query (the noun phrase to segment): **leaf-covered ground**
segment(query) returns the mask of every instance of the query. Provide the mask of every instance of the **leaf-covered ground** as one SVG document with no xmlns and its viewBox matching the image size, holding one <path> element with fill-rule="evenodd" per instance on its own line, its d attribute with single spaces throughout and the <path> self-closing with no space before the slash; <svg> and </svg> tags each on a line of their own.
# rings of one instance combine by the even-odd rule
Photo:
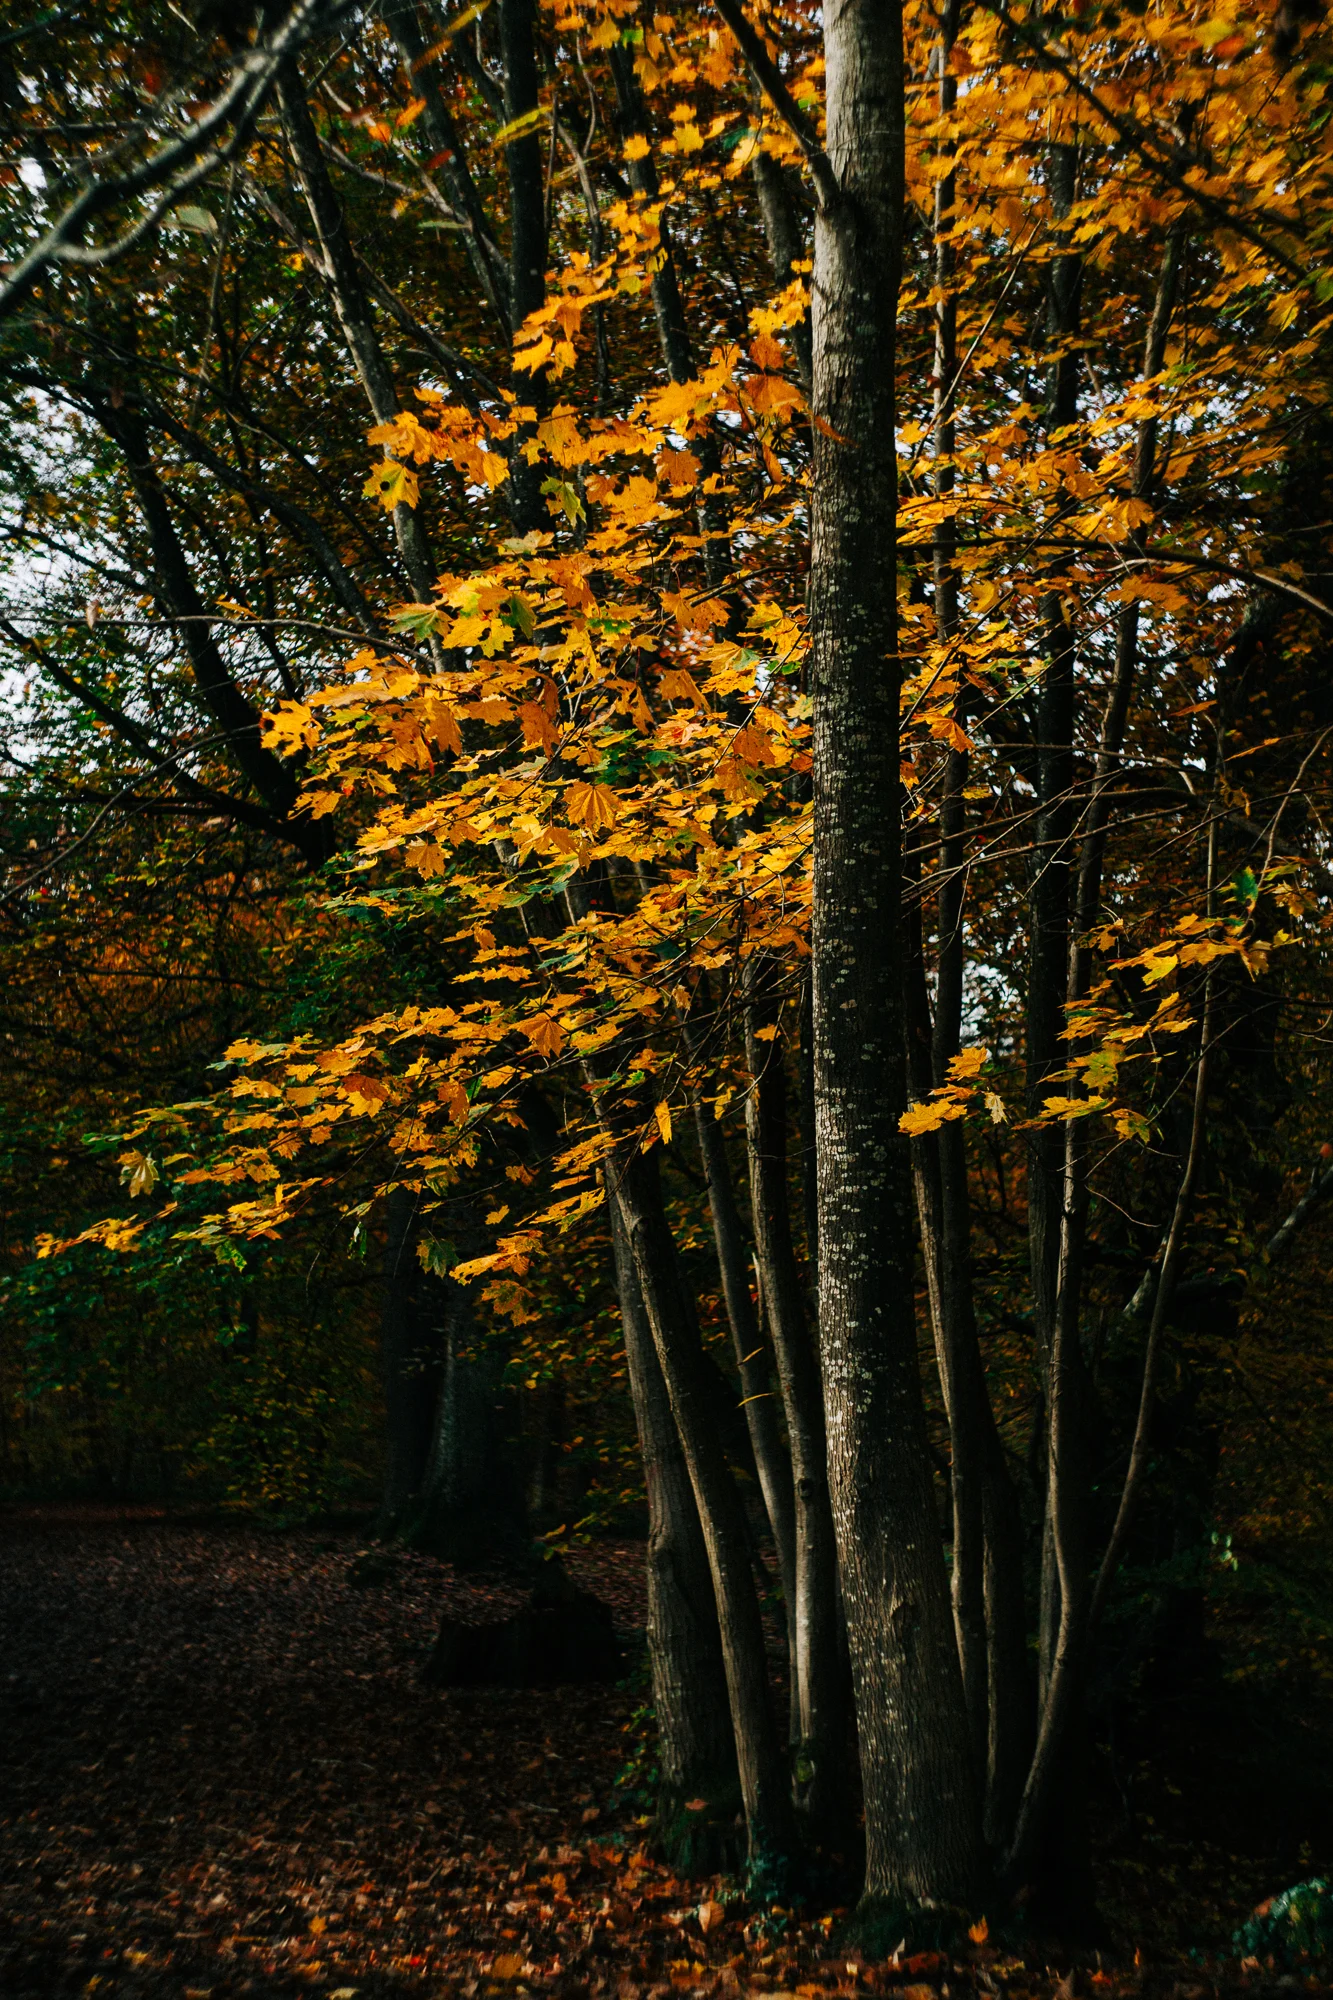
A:
<svg viewBox="0 0 1333 2000">
<path fill-rule="evenodd" d="M 648 1860 L 615 1779 L 636 1744 L 632 1687 L 533 1693 L 428 1691 L 417 1674 L 443 1608 L 468 1619 L 505 1615 L 520 1594 L 410 1553 L 366 1565 L 352 1539 L 169 1523 L 152 1516 L 45 1510 L 0 1522 L 0 1993 L 8 2000 L 71 1996 L 334 1996 L 557 1994 L 643 2000 L 679 1995 L 904 1993 L 904 2000 L 945 2000 L 963 1990 L 1025 1996 L 1054 1987 L 1060 1973 L 983 1944 L 959 1964 L 922 1956 L 885 1966 L 833 1948 L 826 1912 L 776 1920 L 726 1898 L 721 1884 L 682 1883 Z M 570 1562 L 580 1581 L 605 1596 L 628 1635 L 642 1623 L 642 1545 L 603 1546 Z M 1204 1994 L 1214 1982 L 1175 1966 L 1083 1972 L 1084 1989 Z"/>
</svg>

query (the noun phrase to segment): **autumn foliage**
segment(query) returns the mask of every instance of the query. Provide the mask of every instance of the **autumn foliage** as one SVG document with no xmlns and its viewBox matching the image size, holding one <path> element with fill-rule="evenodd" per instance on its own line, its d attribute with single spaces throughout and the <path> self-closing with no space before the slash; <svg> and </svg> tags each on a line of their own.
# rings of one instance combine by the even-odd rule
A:
<svg viewBox="0 0 1333 2000">
<path fill-rule="evenodd" d="M 684 1793 L 707 1796 L 712 1865 L 740 1861 L 776 1896 L 810 1863 L 856 1871 L 863 1826 L 871 1899 L 1088 1906 L 1086 1754 L 1104 1685 L 1140 1683 L 1225 1601 L 1229 1520 L 1290 1520 L 1291 1494 L 1260 1499 L 1236 1384 L 1272 1413 L 1327 1368 L 1320 1278 L 1327 1125 L 1330 337 L 1328 31 L 1317 8 L 1214 15 L 1201 3 L 819 10 L 798 0 L 650 12 L 629 0 L 486 0 L 459 13 L 399 0 L 375 9 L 262 8 L 242 33 L 144 5 L 111 24 L 31 27 L 3 115 L 13 158 L 60 161 L 9 179 L 3 349 L 15 604 L 1 624 L 16 693 L 5 949 L 35 996 L 5 1002 L 42 1085 L 24 1156 L 66 1159 L 68 1120 L 98 1138 L 79 1192 L 15 1199 L 15 1311 L 35 1315 L 53 1269 L 232 1272 L 287 1325 L 297 1261 L 374 1248 L 382 1266 L 311 1321 L 346 1385 L 380 1335 L 390 1411 L 424 1381 L 438 1475 L 447 1400 L 470 1367 L 529 1402 L 560 1382 L 598 1437 L 568 1533 L 638 1499 L 637 1440 L 653 1534 L 693 1549 L 698 1676 L 663 1762 L 662 1842 L 680 1841 Z M 208 117 L 244 70 L 254 93 L 148 219 L 169 88 Z M 69 123 L 61 63 L 111 100 L 108 61 L 124 81 L 125 167 Z M 875 868 L 820 866 L 844 833 L 837 783 L 892 749 L 899 775 L 865 780 Z M 186 879 L 191 1023 L 164 1053 L 162 996 L 181 984 L 160 885 Z M 790 1728 L 775 1723 L 759 1612 L 770 1559 L 786 1610 Z M 855 1578 L 869 1532 L 925 1634 L 910 1646 Z M 881 1386 L 857 1390 L 855 1268 L 884 1299 Z M 886 170 L 858 88 L 893 75 L 903 138 Z M 665 1742 L 672 1643 L 650 1559 L 649 1634 Z M 881 1391 L 905 1428 L 878 1468 L 855 1433 Z M 119 999 L 72 1055 L 94 1012 L 65 974 L 74 947 Z M 424 1443 L 392 1531 L 462 1506 L 425 1492 Z M 877 1051 L 860 1125 L 845 1106 L 858 1047 Z M 60 219 L 81 172 L 109 219 Z M 835 963 L 859 922 L 865 963 Z"/>
</svg>

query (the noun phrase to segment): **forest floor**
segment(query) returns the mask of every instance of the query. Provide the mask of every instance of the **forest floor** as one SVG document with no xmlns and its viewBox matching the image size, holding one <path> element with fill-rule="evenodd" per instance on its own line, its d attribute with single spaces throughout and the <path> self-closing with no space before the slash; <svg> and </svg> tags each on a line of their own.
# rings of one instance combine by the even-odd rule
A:
<svg viewBox="0 0 1333 2000">
<path fill-rule="evenodd" d="M 757 1913 L 727 1897 L 722 1883 L 680 1882 L 642 1853 L 642 1829 L 616 1780 L 641 1740 L 635 1686 L 533 1692 L 427 1690 L 418 1675 L 443 1609 L 467 1620 L 507 1615 L 522 1594 L 411 1553 L 396 1553 L 366 1587 L 357 1539 L 169 1521 L 147 1510 L 13 1509 L 0 1518 L 0 1990 L 6 2000 L 95 1994 L 97 2000 L 222 2000 L 311 1994 L 335 2000 L 548 1994 L 638 2000 L 767 1993 L 816 2000 L 894 1992 L 903 2000 L 946 2000 L 963 1992 L 1028 1996 L 1143 1992 L 1202 2000 L 1217 1978 L 1189 1966 L 1186 1945 L 1219 1942 L 1257 1899 L 1285 1886 L 1271 1854 L 1238 1859 L 1179 1828 L 1147 1812 L 1135 1837 L 1103 1855 L 1103 1891 L 1123 1948 L 1058 1986 L 1064 1967 L 984 1941 L 953 1963 L 928 1954 L 876 1965 L 836 1946 L 835 1916 Z M 577 1580 L 609 1601 L 626 1636 L 643 1626 L 642 1544 L 600 1544 L 569 1559 Z"/>
</svg>

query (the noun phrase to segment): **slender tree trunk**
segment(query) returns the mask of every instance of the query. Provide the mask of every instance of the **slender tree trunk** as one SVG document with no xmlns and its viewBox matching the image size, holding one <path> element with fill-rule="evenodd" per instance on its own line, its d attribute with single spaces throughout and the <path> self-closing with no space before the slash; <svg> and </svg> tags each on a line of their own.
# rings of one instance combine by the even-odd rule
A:
<svg viewBox="0 0 1333 2000">
<path fill-rule="evenodd" d="M 691 380 L 695 372 L 694 354 L 671 229 L 665 214 L 658 214 L 659 246 L 652 260 L 650 287 L 661 354 L 669 378 L 678 384 Z M 629 48 L 618 42 L 609 53 L 617 104 L 617 115 L 622 141 L 635 136 L 650 146 L 626 164 L 632 192 L 647 206 L 660 203 L 660 184 L 651 145 L 647 109 Z M 715 504 L 701 501 L 698 511 L 706 572 L 710 586 L 717 589 L 724 582 L 729 565 L 727 531 Z M 720 470 L 720 460 L 715 439 L 706 432 L 696 446 L 706 475 Z"/>
<path fill-rule="evenodd" d="M 1063 1064 L 1062 1028 L 1068 957 L 1070 864 L 1073 823 L 1073 741 L 1076 655 L 1073 627 L 1061 590 L 1052 587 L 1042 602 L 1046 657 L 1038 688 L 1035 719 L 1037 816 L 1029 893 L 1030 931 L 1025 1033 L 1029 1116 L 1039 1113 L 1048 1075 Z M 1028 1140 L 1028 1233 L 1034 1312 L 1039 1348 L 1049 1357 L 1055 1336 L 1064 1152 L 1062 1129 L 1046 1127 L 1031 1131 Z M 1047 306 L 1047 339 L 1055 354 L 1048 374 L 1047 437 L 1076 422 L 1078 358 L 1073 349 L 1080 321 L 1081 259 L 1066 253 L 1052 260 Z M 1056 217 L 1066 216 L 1076 196 L 1076 149 L 1060 144 L 1052 149 L 1049 198 Z M 1045 1615 L 1043 1646 L 1053 1641 L 1053 1625 Z"/>
<path fill-rule="evenodd" d="M 430 1457 L 418 1504 L 406 1536 L 411 1543 L 463 1566 L 494 1559 L 522 1561 L 531 1552 L 516 1394 L 504 1381 L 504 1356 L 480 1344 L 469 1292 L 449 1280 L 430 1286 L 430 1311 L 437 1320 L 443 1363 Z"/>
<path fill-rule="evenodd" d="M 341 205 L 334 189 L 297 67 L 293 61 L 280 75 L 279 94 L 284 124 L 324 264 L 323 276 L 328 284 L 348 350 L 377 423 L 391 423 L 401 407 L 391 371 L 382 350 Z M 435 581 L 435 570 L 425 532 L 413 509 L 400 502 L 393 510 L 394 533 L 410 584 L 420 601 L 428 601 Z"/>
<path fill-rule="evenodd" d="M 659 220 L 659 246 L 650 277 L 650 291 L 663 361 L 671 381 L 687 382 L 694 374 L 693 350 L 676 264 L 676 256 L 669 225 L 664 215 Z M 629 48 L 618 41 L 609 54 L 617 102 L 617 116 L 622 142 L 634 137 L 650 143 L 647 111 Z M 650 148 L 626 163 L 631 189 L 644 203 L 655 204 L 661 199 L 655 158 Z"/>
<path fill-rule="evenodd" d="M 989 1397 L 974 1308 L 968 1168 L 963 1125 L 952 1121 L 912 1145 L 942 1388 L 950 1423 L 953 1530 L 952 1595 L 967 1709 L 979 1767 L 985 1771 L 984 1831 L 992 1848 L 1008 1840 L 1021 1793 L 1032 1736 L 1032 1708 L 1027 1661 L 1022 1519 Z M 964 986 L 964 929 L 967 853 L 966 793 L 971 761 L 968 748 L 955 744 L 946 751 L 939 819 L 936 996 L 932 1022 L 920 942 L 909 963 L 908 1048 L 914 1095 L 944 1082 L 961 1045 Z M 955 405 L 958 373 L 955 262 L 951 239 L 957 179 L 951 171 L 936 183 L 935 205 L 934 489 L 942 500 L 954 489 Z M 959 623 L 956 526 L 946 511 L 933 532 L 933 583 L 937 639 L 946 648 L 956 639 Z M 952 0 L 940 23 L 938 107 L 943 118 L 955 109 L 957 86 L 949 66 L 959 12 Z M 960 695 L 955 712 L 965 722 L 967 705 Z"/>
<path fill-rule="evenodd" d="M 399 1188 L 388 1198 L 381 1325 L 381 1362 L 385 1408 L 385 1464 L 383 1497 L 376 1531 L 384 1537 L 400 1532 L 413 1518 L 426 1485 L 440 1388 L 441 1360 L 438 1344 L 433 1348 L 418 1311 L 420 1268 L 415 1253 L 417 1201 L 411 1191 Z"/>
<path fill-rule="evenodd" d="M 415 0 L 388 0 L 381 12 L 399 53 L 411 93 L 425 98 L 422 121 L 433 165 L 439 164 L 454 207 L 464 221 L 467 252 L 493 313 L 505 333 L 510 334 L 510 274 L 489 223 L 467 164 L 463 143 L 441 86 L 438 64 L 424 60 L 439 34 L 439 17 L 432 21 L 433 33 L 424 33 Z"/>
<path fill-rule="evenodd" d="M 799 1115 L 802 1212 L 806 1242 L 806 1290 L 814 1318 L 817 1323 L 819 1290 L 818 1269 L 818 1194 L 814 1070 L 813 988 L 808 969 L 802 983 L 799 1034 Z"/>
<path fill-rule="evenodd" d="M 751 997 L 746 1013 L 747 1059 L 753 1080 L 746 1104 L 752 1217 L 763 1298 L 777 1362 L 787 1426 L 795 1500 L 794 1638 L 792 1672 L 797 1718 L 794 1798 L 814 1828 L 829 1832 L 846 1798 L 844 1763 L 847 1736 L 846 1681 L 840 1649 L 836 1543 L 829 1495 L 822 1387 L 792 1239 L 788 1185 L 786 1084 L 783 1046 L 776 1034 L 778 1009 L 764 990 L 764 969 L 751 965 Z"/>
<path fill-rule="evenodd" d="M 1079 1341 L 1084 1206 L 1066 1221 L 1071 1140 L 1068 1123 L 1032 1129 L 1027 1146 L 1028 1239 L 1035 1329 L 1045 1402 L 1045 1489 L 1038 1622 L 1038 1757 L 1058 1668 L 1061 1744 L 1058 1793 L 1046 1793 L 1049 1807 L 1034 1870 L 1046 1900 L 1063 1921 L 1083 1922 L 1092 1909 L 1086 1770 L 1086 1732 L 1077 1641 L 1087 1594 L 1091 1388 Z M 1063 1068 L 1074 840 L 1076 642 L 1071 613 L 1056 577 L 1042 604 L 1046 661 L 1038 686 L 1035 713 L 1037 809 L 1029 888 L 1029 954 L 1025 1025 L 1028 1115 L 1039 1115 L 1053 1071 Z M 1047 338 L 1051 353 L 1045 421 L 1048 439 L 1077 420 L 1082 260 L 1068 250 L 1051 261 L 1047 303 Z M 1076 198 L 1077 148 L 1062 142 L 1050 151 L 1050 202 L 1057 220 L 1067 216 Z"/>
<path fill-rule="evenodd" d="M 546 211 L 541 134 L 532 130 L 509 142 L 504 149 L 509 182 L 510 234 L 509 300 L 511 332 L 516 338 L 529 314 L 544 304 L 547 242 Z M 498 0 L 499 34 L 504 67 L 503 114 L 508 124 L 538 109 L 538 76 L 535 37 L 535 0 Z M 542 467 L 529 463 L 524 447 L 530 433 L 521 428 L 512 439 L 509 451 L 508 507 L 517 534 L 550 527 L 550 517 L 541 491 Z M 545 376 L 524 376 L 520 400 L 534 404 L 539 412 L 550 402 Z"/>
<path fill-rule="evenodd" d="M 735 1748 L 712 1579 L 692 1487 L 643 1302 L 613 1178 L 607 1174 L 607 1201 L 631 1392 L 642 1457 L 649 1513 L 647 1564 L 649 1653 L 657 1727 L 660 1781 L 658 1812 L 659 1834 L 674 1866 L 721 1865 L 738 1799 Z M 689 1802 L 705 1800 L 703 1811 Z"/>
<path fill-rule="evenodd" d="M 1078 868 L 1074 934 L 1070 948 L 1069 998 L 1078 999 L 1088 985 L 1086 937 L 1099 916 L 1113 785 L 1120 766 L 1130 702 L 1138 663 L 1139 604 L 1135 599 L 1123 606 L 1117 622 L 1115 663 L 1102 721 L 1090 798 L 1084 820 Z M 1145 381 L 1153 380 L 1164 367 L 1167 339 L 1176 297 L 1185 231 L 1183 221 L 1174 224 L 1167 235 L 1145 346 L 1143 369 Z M 1158 420 L 1151 416 L 1138 425 L 1132 495 L 1135 499 L 1149 501 L 1157 483 Z M 1145 546 L 1142 532 L 1134 530 L 1126 554 L 1140 556 Z"/>
<path fill-rule="evenodd" d="M 1087 1626 L 1096 1620 L 1098 1601 L 1089 1601 L 1087 1575 L 1087 1442 L 1090 1390 L 1078 1342 L 1081 1263 L 1087 1207 L 1085 1132 L 1080 1120 L 1064 1127 L 1055 1313 L 1047 1370 L 1048 1452 L 1041 1619 L 1041 1711 L 1037 1744 L 1014 1834 L 1010 1871 L 1016 1875 L 1031 1867 L 1045 1842 L 1049 1883 L 1065 1903 L 1089 1902 L 1084 1801 L 1077 1783 L 1086 1759 L 1083 1691 L 1087 1668 Z M 1119 766 L 1137 661 L 1138 609 L 1130 603 L 1118 619 L 1115 657 L 1079 849 L 1073 921 L 1068 931 L 1065 1000 L 1076 1004 L 1088 990 L 1088 954 L 1085 939 L 1100 911 L 1112 783 Z M 1168 235 L 1145 346 L 1144 377 L 1160 373 L 1178 280 L 1182 234 L 1179 224 Z M 1054 267 L 1052 326 L 1066 338 L 1077 323 L 1077 275 L 1061 274 L 1063 259 Z M 1154 486 L 1157 424 L 1150 418 L 1138 427 L 1133 496 L 1147 499 Z M 1066 358 L 1057 361 L 1053 378 L 1052 416 L 1060 424 L 1074 420 L 1074 386 Z M 1056 203 L 1067 208 L 1073 196 L 1072 153 L 1062 147 L 1055 162 Z M 1065 721 L 1072 739 L 1072 664 Z M 1041 1223 L 1048 1251 L 1051 1222 L 1042 1200 Z M 1038 966 L 1035 902 L 1033 973 Z M 1049 1043 L 1040 1052 L 1045 1060 L 1057 1059 Z M 1042 953 L 1043 978 L 1052 969 Z M 1062 780 L 1072 788 L 1072 766 Z"/>
<path fill-rule="evenodd" d="M 900 942 L 901 850 L 899 819 L 894 402 L 895 334 L 903 207 L 903 84 L 900 10 L 889 0 L 841 0 L 824 13 L 829 166 L 815 242 L 811 612 L 814 713 L 814 1047 L 819 1194 L 820 1324 L 831 1490 L 857 1704 L 866 1822 L 868 1898 L 966 1900 L 979 1876 L 979 1812 L 932 1485 L 914 1329 L 909 1157 L 897 1124 L 904 1102 Z"/>
<path fill-rule="evenodd" d="M 685 1288 L 662 1199 L 657 1152 L 643 1154 L 634 1143 L 615 1154 L 609 1167 L 632 1253 L 639 1289 L 693 1488 L 713 1581 L 749 1845 L 748 1864 L 756 1883 L 773 1886 L 785 1877 L 795 1848 L 785 1760 L 773 1721 L 762 1622 L 751 1574 L 749 1543 L 741 1500 L 725 1460 L 710 1408 L 711 1391 L 697 1325 Z"/>
<path fill-rule="evenodd" d="M 796 1535 L 792 1464 L 781 1436 L 765 1344 L 751 1294 L 742 1226 L 722 1131 L 707 1105 L 697 1095 L 694 1102 L 696 1130 L 708 1185 L 709 1204 L 725 1302 L 741 1386 L 742 1401 L 760 1488 L 774 1541 L 786 1617 L 791 1668 L 792 1740 L 799 1715 L 796 1615 L 797 1591 Z"/>
<path fill-rule="evenodd" d="M 988 1657 L 985 1606 L 985 1484 L 984 1421 L 990 1410 L 977 1346 L 970 1287 L 970 1243 L 960 1241 L 956 1194 L 953 1210 L 946 1209 L 941 1131 L 912 1138 L 911 1151 L 918 1218 L 941 1389 L 950 1436 L 951 1557 L 950 1580 L 954 1628 L 973 1755 L 978 1775 L 986 1768 L 988 1726 Z M 906 1037 L 911 1093 L 918 1101 L 928 1096 L 937 1080 L 931 1058 L 931 1021 L 917 903 L 906 920 Z M 969 1347 L 975 1354 L 980 1397 L 969 1366 Z M 951 1259 L 963 1258 L 962 1270 L 951 1268 Z"/>
<path fill-rule="evenodd" d="M 775 281 L 779 287 L 786 288 L 795 277 L 795 265 L 809 255 L 791 169 L 776 159 L 761 143 L 753 156 L 751 167 Z M 792 330 L 793 346 L 802 382 L 808 392 L 811 381 L 811 339 L 809 312 Z"/>
</svg>

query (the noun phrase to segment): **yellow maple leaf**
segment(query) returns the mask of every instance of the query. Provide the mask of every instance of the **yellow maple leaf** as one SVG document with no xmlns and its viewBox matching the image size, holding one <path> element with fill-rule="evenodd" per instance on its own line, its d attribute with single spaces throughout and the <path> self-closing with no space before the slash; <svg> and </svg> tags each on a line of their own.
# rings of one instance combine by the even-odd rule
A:
<svg viewBox="0 0 1333 2000">
<path fill-rule="evenodd" d="M 445 870 L 445 855 L 437 842 L 419 841 L 410 844 L 405 851 L 405 861 L 425 878 L 443 874 Z"/>
<path fill-rule="evenodd" d="M 788 357 L 779 342 L 774 339 L 770 333 L 764 331 L 759 333 L 749 346 L 750 357 L 758 368 L 766 372 L 780 372 L 786 365 Z"/>
<path fill-rule="evenodd" d="M 291 755 L 306 747 L 313 747 L 320 739 L 321 731 L 309 707 L 297 702 L 283 702 L 276 711 L 266 712 L 262 718 L 262 742 L 266 748 L 274 749 L 284 755 Z"/>
<path fill-rule="evenodd" d="M 657 517 L 661 510 L 655 483 L 642 475 L 635 474 L 627 478 L 621 490 L 606 493 L 606 504 L 627 528 L 633 528 L 644 525 Z"/>
<path fill-rule="evenodd" d="M 899 1130 L 910 1137 L 920 1136 L 938 1129 L 946 1122 L 964 1117 L 968 1108 L 966 1103 L 953 1099 L 931 1099 L 912 1106 L 899 1119 Z"/>
<path fill-rule="evenodd" d="M 457 754 L 461 752 L 462 746 L 461 736 L 453 710 L 445 702 L 428 697 L 423 718 L 423 730 L 442 749 L 447 749 Z"/>
<path fill-rule="evenodd" d="M 548 1057 L 555 1057 L 564 1045 L 566 1038 L 564 1031 L 549 1015 L 544 1014 L 518 1024 L 520 1032 L 524 1034 L 537 1054 Z"/>
<path fill-rule="evenodd" d="M 419 482 L 415 474 L 406 466 L 387 458 L 373 469 L 363 489 L 363 497 L 377 501 L 388 512 L 393 512 L 399 503 L 413 509 L 419 500 Z"/>
<path fill-rule="evenodd" d="M 663 671 L 660 677 L 661 690 L 666 699 L 685 700 L 701 710 L 706 707 L 706 703 L 692 675 L 688 671 L 671 669 Z"/>
<path fill-rule="evenodd" d="M 664 1100 L 656 1104 L 654 1108 L 654 1115 L 661 1138 L 664 1145 L 670 1145 L 672 1137 L 672 1120 L 670 1107 Z"/>
<path fill-rule="evenodd" d="M 593 832 L 614 824 L 618 815 L 618 800 L 615 791 L 603 784 L 578 782 L 566 788 L 565 801 L 567 814 L 571 821 L 580 822 Z"/>
<path fill-rule="evenodd" d="M 697 484 L 701 469 L 701 462 L 693 453 L 664 447 L 658 454 L 656 461 L 659 476 L 674 489 L 691 488 Z"/>
<path fill-rule="evenodd" d="M 554 751 L 556 743 L 556 731 L 545 706 L 538 702 L 529 702 L 518 705 L 517 714 L 522 727 L 525 744 L 532 747 L 540 747 L 549 754 Z"/>
</svg>

